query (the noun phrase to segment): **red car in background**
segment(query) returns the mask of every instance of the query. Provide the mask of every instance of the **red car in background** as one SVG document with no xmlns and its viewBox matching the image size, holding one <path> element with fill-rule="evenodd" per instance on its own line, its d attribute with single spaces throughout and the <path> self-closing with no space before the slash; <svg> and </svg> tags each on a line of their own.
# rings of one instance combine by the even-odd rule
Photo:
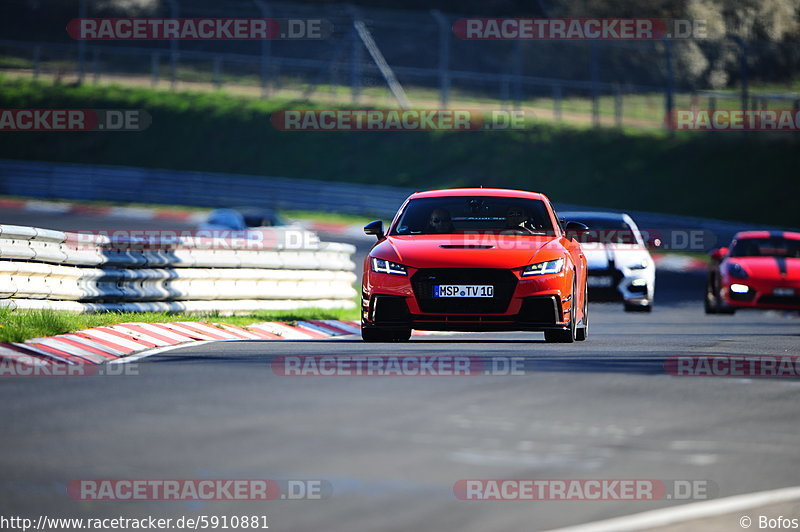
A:
<svg viewBox="0 0 800 532">
<path fill-rule="evenodd" d="M 747 308 L 800 310 L 800 233 L 776 231 L 747 231 L 736 234 L 729 248 L 720 248 L 712 251 L 706 291 L 705 310 L 708 314 L 732 314 L 737 309 Z"/>
<path fill-rule="evenodd" d="M 404 203 L 385 233 L 381 220 L 365 226 L 365 233 L 377 236 L 378 241 L 365 259 L 362 286 L 362 336 L 365 341 L 403 341 L 409 339 L 412 329 L 455 331 L 543 331 L 547 342 L 570 342 L 587 339 L 588 331 L 586 259 L 578 241 L 566 235 L 567 230 L 577 233 L 587 229 L 583 224 L 560 222 L 547 196 L 538 193 L 500 189 L 466 188 L 414 193 Z"/>
</svg>

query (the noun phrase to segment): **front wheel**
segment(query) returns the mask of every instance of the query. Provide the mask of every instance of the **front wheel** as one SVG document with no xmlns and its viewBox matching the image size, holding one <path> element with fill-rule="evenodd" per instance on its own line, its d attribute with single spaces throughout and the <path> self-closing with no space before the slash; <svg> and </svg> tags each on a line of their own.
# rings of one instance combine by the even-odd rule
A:
<svg viewBox="0 0 800 532">
<path fill-rule="evenodd" d="M 589 330 L 588 305 L 588 293 L 586 287 L 584 290 L 583 307 L 583 311 L 582 326 L 578 328 L 577 327 L 575 339 L 578 341 L 584 341 L 587 339 Z"/>
<path fill-rule="evenodd" d="M 704 308 L 705 314 L 726 314 L 730 315 L 735 313 L 735 309 L 724 304 L 721 294 L 712 279 L 709 279 L 707 286 L 706 294 L 704 302 Z"/>
</svg>

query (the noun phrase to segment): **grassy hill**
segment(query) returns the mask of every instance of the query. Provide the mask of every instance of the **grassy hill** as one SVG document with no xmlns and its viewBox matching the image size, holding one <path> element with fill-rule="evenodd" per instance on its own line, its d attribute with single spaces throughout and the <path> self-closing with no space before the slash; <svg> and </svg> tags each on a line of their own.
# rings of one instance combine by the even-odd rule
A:
<svg viewBox="0 0 800 532">
<path fill-rule="evenodd" d="M 0 78 L 0 108 L 142 108 L 152 114 L 153 124 L 144 132 L 17 133 L 1 132 L 0 157 L 5 158 L 122 165 L 172 169 L 255 174 L 430 188 L 457 185 L 516 187 L 544 192 L 560 202 L 663 212 L 789 226 L 800 226 L 796 199 L 800 190 L 794 172 L 800 164 L 800 141 L 794 133 L 684 133 L 670 136 L 662 132 L 630 132 L 607 129 L 579 129 L 549 124 L 535 124 L 523 131 L 429 132 L 282 132 L 273 128 L 268 115 L 278 109 L 316 107 L 316 103 L 236 97 L 223 93 L 182 93 L 136 88 L 55 85 Z"/>
</svg>

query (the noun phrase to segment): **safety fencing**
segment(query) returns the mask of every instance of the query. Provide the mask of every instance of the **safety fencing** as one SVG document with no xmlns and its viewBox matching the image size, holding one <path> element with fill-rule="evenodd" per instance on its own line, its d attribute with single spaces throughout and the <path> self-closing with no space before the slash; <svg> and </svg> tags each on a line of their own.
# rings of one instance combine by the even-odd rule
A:
<svg viewBox="0 0 800 532">
<path fill-rule="evenodd" d="M 297 229 L 262 229 L 237 232 L 225 231 L 200 231 L 166 234 L 130 235 L 64 232 L 25 226 L 0 225 L 0 307 L 63 310 L 78 312 L 136 311 L 237 314 L 263 310 L 287 310 L 311 307 L 326 308 L 353 308 L 356 293 L 353 287 L 355 263 L 350 259 L 356 248 L 349 244 L 318 241 L 315 234 Z"/>
</svg>

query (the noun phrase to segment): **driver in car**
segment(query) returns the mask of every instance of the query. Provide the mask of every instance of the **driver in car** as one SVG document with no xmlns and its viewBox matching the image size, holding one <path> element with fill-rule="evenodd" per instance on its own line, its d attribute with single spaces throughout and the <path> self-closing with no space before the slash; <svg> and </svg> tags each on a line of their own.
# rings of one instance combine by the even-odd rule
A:
<svg viewBox="0 0 800 532">
<path fill-rule="evenodd" d="M 520 207 L 511 206 L 507 209 L 506 216 L 506 229 L 519 229 L 517 228 L 527 229 L 526 225 L 528 221 L 528 217 L 524 209 Z"/>
<path fill-rule="evenodd" d="M 452 223 L 450 214 L 446 209 L 440 208 L 436 208 L 431 212 L 427 229 L 428 233 L 445 234 L 454 232 L 454 227 Z"/>
</svg>

